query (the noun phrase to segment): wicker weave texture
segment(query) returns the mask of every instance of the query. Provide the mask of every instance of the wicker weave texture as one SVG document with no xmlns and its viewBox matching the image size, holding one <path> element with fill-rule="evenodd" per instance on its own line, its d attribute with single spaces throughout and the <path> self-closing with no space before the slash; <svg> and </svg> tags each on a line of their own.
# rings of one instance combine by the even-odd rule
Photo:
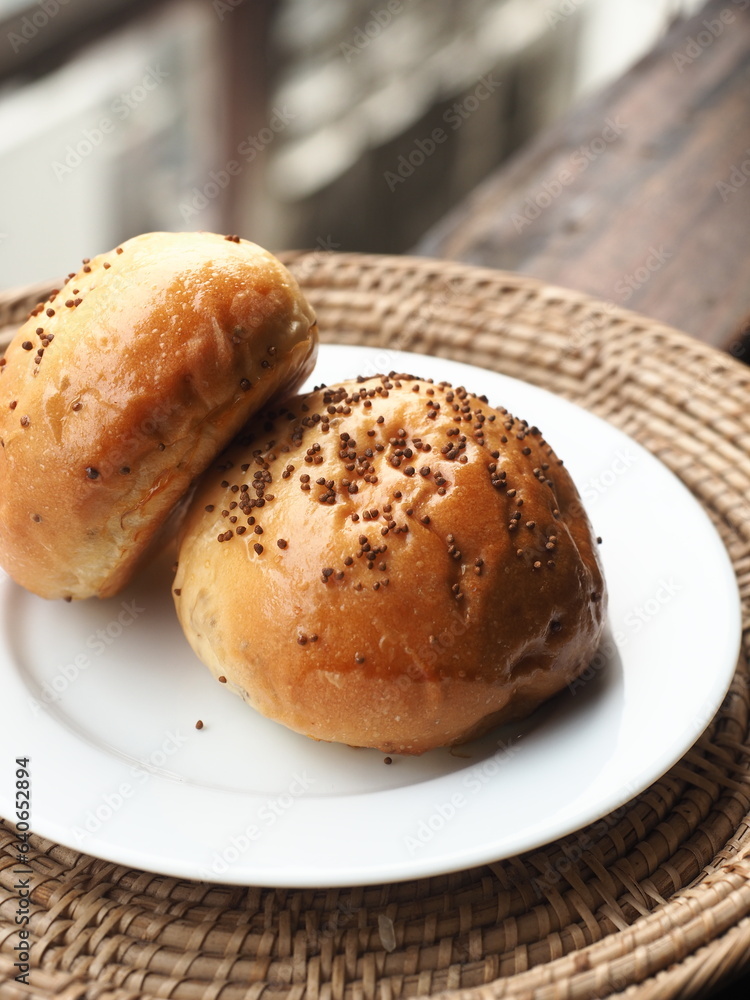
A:
<svg viewBox="0 0 750 1000">
<path fill-rule="evenodd" d="M 748 739 L 750 567 L 750 372 L 730 358 L 652 321 L 519 276 L 441 262 L 319 253 L 285 255 L 318 313 L 324 341 L 379 346 L 386 371 L 392 349 L 431 353 L 483 366 L 547 387 L 611 421 L 653 452 L 687 484 L 713 519 L 727 547 L 739 578 L 744 614 L 744 648 L 730 692 L 703 738 L 660 781 L 601 821 L 541 850 L 468 871 L 400 884 L 332 890 L 274 890 L 206 885 L 126 869 L 32 837 L 34 968 L 30 988 L 14 982 L 15 909 L 13 827 L 0 823 L 0 999 L 116 1000 L 169 997 L 179 1000 L 274 1000 L 391 1000 L 444 993 L 453 1000 L 494 1000 L 501 997 L 570 1000 L 617 995 L 644 1000 L 702 996 L 717 980 L 750 964 L 750 743 Z M 44 291 L 38 286 L 0 298 L 0 347 Z"/>
</svg>

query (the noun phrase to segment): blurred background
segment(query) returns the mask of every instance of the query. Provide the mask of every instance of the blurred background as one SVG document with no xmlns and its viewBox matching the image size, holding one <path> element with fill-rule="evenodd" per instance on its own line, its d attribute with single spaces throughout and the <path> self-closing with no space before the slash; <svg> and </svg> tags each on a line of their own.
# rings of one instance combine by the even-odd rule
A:
<svg viewBox="0 0 750 1000">
<path fill-rule="evenodd" d="M 0 0 L 0 288 L 56 278 L 89 257 L 141 231 L 205 229 L 237 233 L 275 250 L 296 247 L 402 253 L 505 158 L 584 95 L 622 73 L 649 49 L 674 19 L 699 9 L 698 0 L 380 0 Z M 403 183 L 419 164 L 418 184 Z"/>
</svg>

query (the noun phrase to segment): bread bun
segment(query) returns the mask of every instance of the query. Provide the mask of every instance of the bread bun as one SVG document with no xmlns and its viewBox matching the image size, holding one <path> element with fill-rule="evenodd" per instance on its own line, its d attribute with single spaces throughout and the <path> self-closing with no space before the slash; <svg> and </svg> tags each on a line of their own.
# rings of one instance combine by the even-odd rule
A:
<svg viewBox="0 0 750 1000">
<path fill-rule="evenodd" d="M 317 344 L 313 314 L 292 277 L 275 257 L 248 241 L 206 233 L 151 233 L 131 239 L 113 251 L 94 258 L 35 310 L 11 343 L 0 366 L 0 562 L 15 580 L 43 598 L 110 596 L 125 584 L 163 522 L 196 478 L 253 413 L 276 392 L 294 390 L 313 368 Z"/>
<path fill-rule="evenodd" d="M 595 655 L 606 609 L 605 585 L 590 526 L 571 478 L 537 429 L 461 389 L 396 374 L 348 382 L 312 392 L 256 417 L 253 436 L 242 438 L 210 469 L 194 499 L 183 528 L 174 593 L 179 619 L 197 655 L 259 712 L 313 738 L 409 754 L 466 741 L 503 722 L 524 716 L 575 678 Z"/>
</svg>

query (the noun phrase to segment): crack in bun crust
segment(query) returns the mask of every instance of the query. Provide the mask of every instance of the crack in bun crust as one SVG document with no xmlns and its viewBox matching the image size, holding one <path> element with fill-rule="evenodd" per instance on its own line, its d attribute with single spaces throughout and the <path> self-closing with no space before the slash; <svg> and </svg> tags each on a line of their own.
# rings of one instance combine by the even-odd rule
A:
<svg viewBox="0 0 750 1000">
<path fill-rule="evenodd" d="M 313 369 L 317 348 L 316 320 L 292 276 L 275 257 L 251 242 L 209 233 L 149 233 L 129 240 L 113 251 L 85 261 L 60 290 L 34 309 L 0 361 L 0 562 L 16 581 L 43 598 L 108 597 L 123 588 L 194 481 L 257 409 L 276 393 L 293 391 Z"/>
<path fill-rule="evenodd" d="M 606 613 L 606 590 L 595 540 L 572 479 L 538 429 L 460 388 L 393 373 L 320 389 L 261 412 L 205 476 L 182 529 L 174 599 L 185 634 L 202 661 L 259 712 L 313 738 L 409 754 L 463 742 L 503 722 L 525 716 L 580 675 L 596 652 Z"/>
</svg>

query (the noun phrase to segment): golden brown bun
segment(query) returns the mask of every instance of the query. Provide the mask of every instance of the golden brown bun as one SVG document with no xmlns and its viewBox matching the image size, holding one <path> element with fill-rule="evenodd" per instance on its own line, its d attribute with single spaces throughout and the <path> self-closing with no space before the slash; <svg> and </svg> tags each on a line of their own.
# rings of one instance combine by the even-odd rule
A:
<svg viewBox="0 0 750 1000">
<path fill-rule="evenodd" d="M 178 616 L 197 655 L 261 713 L 313 738 L 412 754 L 468 740 L 501 722 L 526 715 L 581 673 L 597 649 L 606 607 L 605 586 L 590 527 L 571 477 L 537 430 L 462 390 L 396 375 L 349 382 L 301 396 L 255 418 L 256 436 L 233 446 L 206 475 L 184 524 L 174 593 Z"/>
<path fill-rule="evenodd" d="M 125 585 L 153 537 L 196 478 L 253 413 L 276 392 L 294 390 L 313 368 L 317 346 L 314 316 L 291 275 L 275 257 L 251 243 L 208 233 L 149 233 L 130 240 L 117 249 L 91 260 L 45 303 L 38 306 L 10 344 L 0 371 L 0 562 L 15 581 L 44 598 L 109 596 Z"/>
</svg>

